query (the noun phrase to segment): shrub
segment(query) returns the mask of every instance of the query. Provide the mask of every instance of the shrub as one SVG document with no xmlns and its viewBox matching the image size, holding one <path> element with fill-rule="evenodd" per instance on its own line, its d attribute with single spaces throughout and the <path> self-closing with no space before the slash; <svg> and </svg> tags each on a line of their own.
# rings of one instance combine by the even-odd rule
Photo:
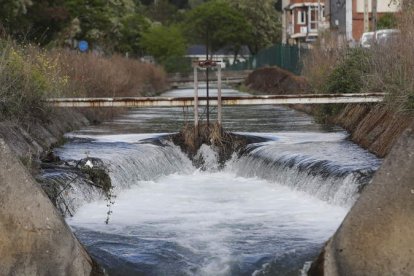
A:
<svg viewBox="0 0 414 276">
<path fill-rule="evenodd" d="M 330 93 L 356 93 L 360 92 L 363 88 L 364 84 L 364 77 L 369 73 L 370 67 L 369 52 L 361 48 L 350 48 L 345 50 L 345 54 L 341 58 L 339 62 L 333 69 L 329 74 L 326 81 L 326 85 L 325 92 Z"/>
<path fill-rule="evenodd" d="M 347 48 L 345 43 L 338 42 L 337 38 L 331 34 L 324 34 L 305 58 L 303 73 L 316 93 L 330 93 L 383 92 L 387 93 L 385 104 L 390 110 L 414 114 L 414 48 L 410 46 L 414 44 L 414 33 L 412 29 L 414 22 L 414 5 L 407 3 L 401 13 L 394 17 L 396 26 L 401 32 L 399 36 L 395 37 L 388 43 L 384 45 L 375 45 L 368 50 L 358 48 L 352 49 Z M 341 106 L 324 105 L 317 108 L 318 117 L 323 120 L 341 111 Z M 392 16 L 388 16 L 381 20 L 388 22 Z"/>
<path fill-rule="evenodd" d="M 116 55 L 109 57 L 98 56 L 92 53 L 82 54 L 72 51 L 61 49 L 46 51 L 29 45 L 19 46 L 9 40 L 0 40 L 0 121 L 11 120 L 28 123 L 32 120 L 46 120 L 51 110 L 45 103 L 45 99 L 51 97 L 105 97 L 128 96 L 141 96 L 154 94 L 165 89 L 166 85 L 166 75 L 161 67 Z M 103 112 L 94 110 L 93 112 L 104 116 L 109 110 Z M 114 113 L 110 109 L 110 114 Z"/>
<path fill-rule="evenodd" d="M 380 17 L 380 18 L 378 21 L 377 27 L 379 30 L 384 29 L 388 29 L 395 28 L 397 25 L 397 21 L 396 16 L 392 13 L 387 13 Z"/>
<path fill-rule="evenodd" d="M 187 57 L 170 57 L 165 60 L 163 65 L 164 65 L 165 70 L 169 73 L 178 73 L 187 74 L 192 72 L 192 59 Z"/>
<path fill-rule="evenodd" d="M 104 57 L 98 56 L 92 53 L 80 54 L 73 51 L 63 50 L 59 49 L 54 51 L 53 55 L 58 57 L 59 62 L 63 72 L 70 79 L 70 87 L 65 96 L 102 97 L 112 97 L 121 96 L 125 97 L 142 96 L 155 93 L 163 90 L 166 86 L 166 75 L 163 69 L 152 64 L 144 63 L 134 59 L 130 59 L 117 55 L 109 57 Z"/>
<path fill-rule="evenodd" d="M 414 43 L 414 33 L 411 28 L 414 24 L 414 6 L 407 5 L 404 10 L 397 18 L 397 26 L 401 33 L 398 37 L 386 45 L 378 45 L 371 50 L 372 57 L 370 61 L 371 72 L 366 77 L 364 92 L 387 92 L 386 103 L 390 109 L 400 112 L 407 112 L 414 113 L 414 49 L 412 46 Z"/>
<path fill-rule="evenodd" d="M 66 86 L 67 80 L 60 76 L 57 61 L 46 56 L 46 53 L 30 46 L 24 47 L 19 47 L 10 41 L 1 41 L 0 46 L 0 120 L 11 119 L 19 121 L 35 120 L 39 119 L 44 120 L 48 112 L 48 108 L 43 101 L 46 97 L 57 96 L 62 87 Z"/>
<path fill-rule="evenodd" d="M 304 58 L 303 62 L 303 66 L 302 73 L 309 83 L 313 92 L 318 93 L 325 93 L 327 80 L 330 74 L 334 69 L 339 62 L 341 58 L 344 54 L 347 48 L 342 47 L 343 45 L 331 32 L 327 32 L 322 34 L 320 39 L 316 42 L 312 50 L 307 52 Z"/>
</svg>

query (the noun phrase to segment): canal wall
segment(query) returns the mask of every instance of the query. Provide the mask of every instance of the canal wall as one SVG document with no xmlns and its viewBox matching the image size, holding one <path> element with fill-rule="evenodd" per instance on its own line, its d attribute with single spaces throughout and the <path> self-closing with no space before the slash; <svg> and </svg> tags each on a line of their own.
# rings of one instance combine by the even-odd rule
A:
<svg viewBox="0 0 414 276">
<path fill-rule="evenodd" d="M 412 232 L 414 228 L 414 139 L 414 123 L 412 123 L 403 133 L 394 146 L 373 178 L 371 184 L 367 186 L 333 237 L 329 240 L 320 256 L 313 264 L 309 272 L 310 276 L 330 275 L 328 276 L 344 275 L 411 275 L 414 271 L 414 236 Z"/>
<path fill-rule="evenodd" d="M 76 239 L 67 225 L 38 184 L 4 141 L 0 138 L 0 195 L 0 275 L 96 275 L 97 271 L 93 271 L 94 264 L 83 247 Z"/>
<path fill-rule="evenodd" d="M 73 234 L 63 218 L 62 214 L 55 207 L 41 185 L 32 177 L 38 173 L 41 158 L 47 155 L 51 148 L 64 142 L 63 134 L 96 122 L 100 117 L 98 113 L 88 111 L 80 112 L 73 110 L 53 110 L 50 119 L 44 122 L 18 123 L 8 121 L 0 122 L 0 171 L 0 275 L 102 275 L 102 271 L 89 255 Z"/>
<path fill-rule="evenodd" d="M 83 114 L 74 110 L 56 110 L 58 109 L 52 111 L 52 116 L 46 121 L 41 122 L 19 123 L 8 121 L 0 122 L 0 138 L 2 138 L 16 155 L 24 162 L 36 162 L 42 153 L 47 151 L 52 146 L 63 142 L 62 138 L 64 134 L 92 123 L 92 117 L 89 118 Z"/>
</svg>

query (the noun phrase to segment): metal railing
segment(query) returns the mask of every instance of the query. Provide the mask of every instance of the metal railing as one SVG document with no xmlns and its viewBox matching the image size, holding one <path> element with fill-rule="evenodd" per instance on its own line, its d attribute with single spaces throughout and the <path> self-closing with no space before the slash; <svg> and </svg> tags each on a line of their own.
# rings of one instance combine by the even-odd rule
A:
<svg viewBox="0 0 414 276">
<path fill-rule="evenodd" d="M 356 93 L 354 94 L 321 94 L 287 95 L 272 95 L 250 96 L 226 97 L 222 97 L 222 105 L 271 105 L 280 104 L 284 105 L 295 104 L 315 104 L 338 103 L 368 103 L 383 102 L 386 93 Z M 132 97 L 130 98 L 52 98 L 47 100 L 48 105 L 56 107 L 92 107 L 96 108 L 109 107 L 171 107 L 194 106 L 194 97 Z M 203 106 L 207 104 L 207 97 L 198 97 L 198 105 Z M 218 103 L 217 97 L 210 97 L 210 104 L 216 106 Z"/>
</svg>

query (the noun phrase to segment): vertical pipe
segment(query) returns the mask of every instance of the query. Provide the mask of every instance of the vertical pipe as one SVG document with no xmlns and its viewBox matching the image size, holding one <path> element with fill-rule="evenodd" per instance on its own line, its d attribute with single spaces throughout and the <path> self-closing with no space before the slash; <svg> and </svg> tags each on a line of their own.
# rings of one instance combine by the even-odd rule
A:
<svg viewBox="0 0 414 276">
<path fill-rule="evenodd" d="M 222 125 L 222 100 L 221 95 L 222 97 L 221 84 L 222 86 L 221 79 L 221 64 L 219 64 L 217 65 L 218 71 L 218 99 L 217 97 L 218 105 L 218 110 L 217 117 L 218 123 L 221 128 Z"/>
<path fill-rule="evenodd" d="M 321 23 L 322 19 L 321 14 L 322 9 L 321 8 L 321 0 L 318 0 L 318 7 L 317 14 L 318 12 L 317 19 L 317 25 L 318 35 L 320 34 L 321 30 Z"/>
<path fill-rule="evenodd" d="M 377 24 L 377 0 L 372 0 L 372 26 L 373 24 L 372 30 L 374 33 L 375 38 L 376 40 Z"/>
<path fill-rule="evenodd" d="M 207 103 L 206 107 L 207 111 L 206 113 L 207 117 L 207 127 L 209 127 L 209 118 L 210 120 L 209 115 L 210 117 L 209 108 L 209 66 L 207 66 L 206 71 L 206 89 Z M 209 59 L 209 32 L 207 31 L 206 49 L 206 63 Z"/>
<path fill-rule="evenodd" d="M 197 68 L 198 69 L 197 65 L 194 65 L 194 125 L 196 133 L 198 129 L 198 72 Z"/>
<path fill-rule="evenodd" d="M 207 99 L 206 106 L 207 125 L 208 127 L 209 125 L 210 118 L 209 107 L 209 67 L 207 67 L 206 70 L 206 95 Z"/>
<path fill-rule="evenodd" d="M 369 30 L 369 2 L 368 0 L 364 0 L 364 32 L 368 32 Z"/>
</svg>

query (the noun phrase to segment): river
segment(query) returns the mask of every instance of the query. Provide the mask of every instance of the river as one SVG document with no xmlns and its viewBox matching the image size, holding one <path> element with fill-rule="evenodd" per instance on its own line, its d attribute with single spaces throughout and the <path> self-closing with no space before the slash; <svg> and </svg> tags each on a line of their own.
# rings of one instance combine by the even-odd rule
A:
<svg viewBox="0 0 414 276">
<path fill-rule="evenodd" d="M 330 128 L 317 124 L 309 115 L 281 106 L 245 106 L 241 107 L 224 107 L 224 129 L 244 135 L 264 137 L 266 141 L 250 145 L 242 156 L 233 158 L 220 169 L 215 151 L 204 145 L 199 152 L 206 162 L 205 170 L 197 169 L 180 149 L 162 138 L 165 134 L 177 132 L 186 123 L 192 123 L 191 109 L 175 108 L 150 108 L 134 109 L 111 122 L 91 127 L 69 134 L 70 141 L 54 151 L 64 160 L 78 160 L 87 156 L 102 159 L 110 172 L 116 195 L 107 224 L 108 201 L 99 198 L 83 204 L 67 222 L 94 258 L 112 275 L 298 275 L 306 262 L 315 258 L 326 241 L 336 230 L 381 161 L 348 140 L 348 134 L 340 128 Z M 162 96 L 176 96 L 191 95 L 192 90 L 173 90 Z M 227 88 L 223 93 L 229 96 L 242 94 Z"/>
</svg>

